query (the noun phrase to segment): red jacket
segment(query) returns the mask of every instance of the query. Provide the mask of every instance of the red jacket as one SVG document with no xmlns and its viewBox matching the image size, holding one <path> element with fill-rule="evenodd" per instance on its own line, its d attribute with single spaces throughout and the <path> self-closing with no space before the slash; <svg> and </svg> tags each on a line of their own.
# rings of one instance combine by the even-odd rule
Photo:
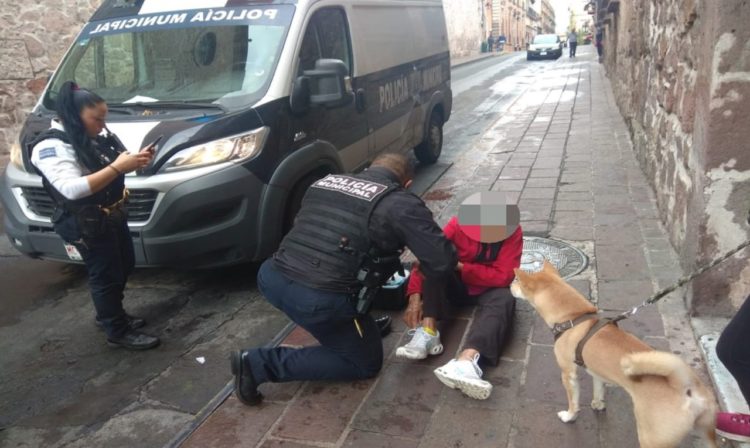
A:
<svg viewBox="0 0 750 448">
<path fill-rule="evenodd" d="M 461 277 L 470 295 L 478 295 L 490 288 L 503 287 L 508 287 L 514 279 L 515 275 L 513 269 L 520 267 L 523 244 L 522 230 L 520 226 L 510 237 L 503 241 L 501 249 L 495 261 L 489 262 L 475 262 L 483 244 L 471 239 L 459 228 L 457 217 L 453 217 L 443 229 L 446 237 L 454 243 L 457 251 L 459 260 L 463 265 Z M 416 268 L 412 273 L 407 290 L 408 295 L 422 292 L 423 275 Z"/>
</svg>

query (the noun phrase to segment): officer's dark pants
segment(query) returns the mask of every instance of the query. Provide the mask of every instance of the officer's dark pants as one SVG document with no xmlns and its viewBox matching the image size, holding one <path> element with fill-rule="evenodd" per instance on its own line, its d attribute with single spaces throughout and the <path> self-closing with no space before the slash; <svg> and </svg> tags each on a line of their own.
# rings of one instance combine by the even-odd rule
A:
<svg viewBox="0 0 750 448">
<path fill-rule="evenodd" d="M 320 380 L 343 381 L 371 378 L 379 373 L 383 360 L 383 350 L 380 334 L 376 324 L 370 316 L 358 317 L 364 337 L 358 334 L 354 321 L 356 315 L 355 308 L 347 295 L 314 290 L 291 280 L 275 268 L 273 260 L 268 260 L 262 265 L 258 275 L 258 287 L 270 303 L 283 312 L 295 323 L 309 332 L 320 342 L 320 346 L 297 349 L 284 347 L 249 349 L 250 368 L 257 382 L 284 382 L 306 380 Z"/>
<path fill-rule="evenodd" d="M 87 269 L 89 286 L 98 320 L 102 323 L 108 338 L 119 338 L 129 329 L 123 307 L 124 291 L 129 275 L 133 272 L 135 261 L 132 239 L 126 222 L 109 228 L 106 234 L 101 237 L 93 239 L 87 239 L 84 243 L 80 238 L 80 234 L 76 232 L 74 218 L 69 218 L 55 228 L 59 234 L 67 241 L 75 246 L 82 256 Z"/>
<path fill-rule="evenodd" d="M 745 399 L 750 406 L 750 295 L 726 328 L 722 333 L 718 342 L 716 350 L 719 358 L 736 380 Z"/>
<path fill-rule="evenodd" d="M 494 366 L 498 364 L 504 348 L 511 334 L 515 304 L 515 299 L 510 292 L 509 288 L 492 288 L 476 296 L 470 296 L 465 286 L 458 276 L 454 274 L 445 279 L 438 280 L 426 278 L 424 282 L 422 296 L 424 317 L 439 319 L 449 318 L 452 313 L 451 306 L 477 306 L 473 322 L 468 334 L 463 349 L 476 349 L 482 355 L 482 360 Z"/>
</svg>

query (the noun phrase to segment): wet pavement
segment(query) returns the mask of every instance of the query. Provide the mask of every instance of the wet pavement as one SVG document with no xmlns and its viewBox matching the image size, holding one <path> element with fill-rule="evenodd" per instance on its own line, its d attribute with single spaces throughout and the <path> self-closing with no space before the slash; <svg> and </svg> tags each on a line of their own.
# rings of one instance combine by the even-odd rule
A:
<svg viewBox="0 0 750 448">
<path fill-rule="evenodd" d="M 592 47 L 582 46 L 577 59 L 527 63 L 508 59 L 492 62 L 502 76 L 472 71 L 477 84 L 463 90 L 460 97 L 476 99 L 456 106 L 462 120 L 452 119 L 445 142 L 454 147 L 461 141 L 465 150 L 448 152 L 441 162 L 445 167 L 423 196 L 441 223 L 448 221 L 464 198 L 477 191 L 503 191 L 520 206 L 524 233 L 564 240 L 588 254 L 590 265 L 569 282 L 604 310 L 621 311 L 638 304 L 658 288 L 667 286 L 682 273 L 658 217 L 654 196 L 633 155 L 627 128 L 615 105 L 602 67 L 595 60 Z M 490 399 L 477 402 L 441 385 L 431 371 L 456 354 L 472 321 L 472 309 L 462 310 L 453 320 L 441 323 L 445 354 L 418 363 L 395 358 L 395 348 L 408 339 L 403 323 L 396 319 L 395 331 L 384 340 L 386 363 L 376 379 L 352 383 L 296 383 L 261 386 L 267 400 L 259 407 L 248 408 L 229 395 L 181 446 L 186 447 L 485 447 L 625 448 L 638 446 L 630 399 L 621 388 L 607 387 L 607 411 L 598 413 L 589 408 L 592 386 L 587 374 L 581 372 L 581 414 L 574 424 L 562 424 L 555 414 L 567 405 L 553 353 L 551 333 L 525 302 L 519 302 L 511 341 L 498 368 L 485 369 L 485 376 L 495 387 Z M 708 384 L 708 376 L 679 291 L 620 325 L 657 349 L 672 351 L 687 361 Z M 316 344 L 303 330 L 295 329 L 283 343 L 293 346 Z M 690 436 L 680 447 L 702 446 L 698 439 Z"/>
</svg>

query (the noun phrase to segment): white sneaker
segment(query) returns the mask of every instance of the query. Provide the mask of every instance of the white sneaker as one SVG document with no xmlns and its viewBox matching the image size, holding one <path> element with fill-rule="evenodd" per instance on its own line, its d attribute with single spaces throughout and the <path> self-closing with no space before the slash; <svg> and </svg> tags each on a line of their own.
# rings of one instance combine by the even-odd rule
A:
<svg viewBox="0 0 750 448">
<path fill-rule="evenodd" d="M 493 388 L 492 384 L 482 379 L 483 372 L 478 365 L 479 355 L 476 355 L 472 361 L 462 360 L 452 360 L 445 365 L 434 370 L 435 374 L 440 381 L 447 386 L 454 389 L 458 389 L 467 396 L 479 400 L 484 400 L 489 398 Z"/>
<path fill-rule="evenodd" d="M 443 351 L 443 346 L 440 341 L 440 335 L 438 331 L 436 337 L 427 333 L 423 327 L 413 330 L 409 330 L 409 334 L 413 334 L 411 341 L 405 345 L 397 349 L 396 356 L 409 359 L 416 360 L 426 359 L 428 355 L 440 355 Z"/>
</svg>

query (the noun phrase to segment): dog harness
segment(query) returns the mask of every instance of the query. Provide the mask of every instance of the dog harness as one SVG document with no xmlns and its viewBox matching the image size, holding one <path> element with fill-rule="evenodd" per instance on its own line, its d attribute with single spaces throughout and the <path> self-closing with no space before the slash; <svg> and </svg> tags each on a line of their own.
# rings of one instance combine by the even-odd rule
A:
<svg viewBox="0 0 750 448">
<path fill-rule="evenodd" d="M 584 322 L 594 319 L 597 321 L 589 330 L 586 334 L 579 342 L 576 347 L 575 356 L 575 363 L 580 366 L 585 368 L 582 352 L 585 345 L 598 331 L 607 325 L 610 324 L 617 326 L 616 320 L 611 318 L 601 318 L 600 320 L 598 313 L 588 313 L 566 322 L 554 324 L 551 330 L 553 333 L 555 341 L 556 341 L 567 331 Z"/>
</svg>

